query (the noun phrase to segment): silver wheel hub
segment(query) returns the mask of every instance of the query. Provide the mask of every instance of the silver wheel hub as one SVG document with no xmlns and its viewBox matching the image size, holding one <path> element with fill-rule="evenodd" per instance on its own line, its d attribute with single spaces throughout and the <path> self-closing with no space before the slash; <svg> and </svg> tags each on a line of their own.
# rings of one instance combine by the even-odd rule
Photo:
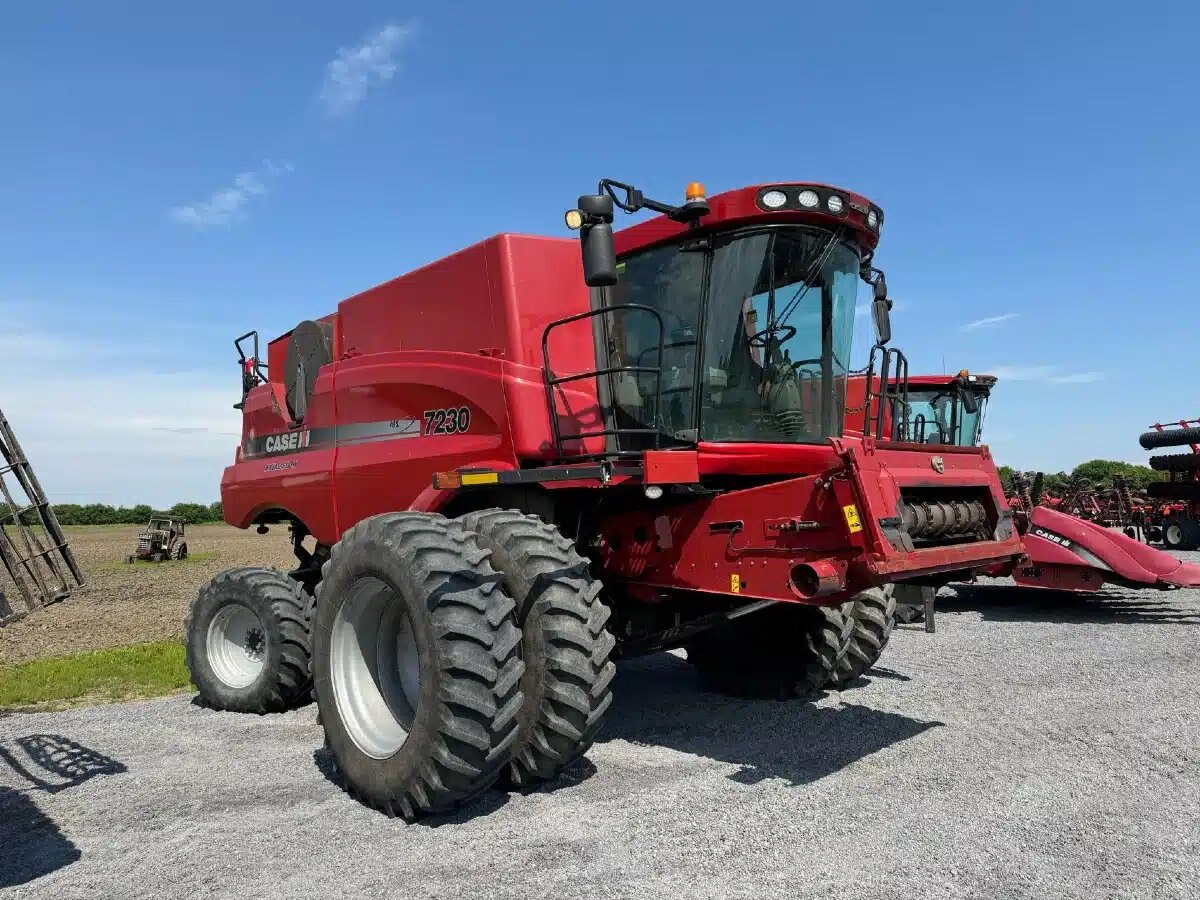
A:
<svg viewBox="0 0 1200 900">
<path fill-rule="evenodd" d="M 333 622 L 330 640 L 330 677 L 337 711 L 350 737 L 363 753 L 374 759 L 388 759 L 404 745 L 415 719 L 420 689 L 420 663 L 418 646 L 411 622 L 400 599 L 390 587 L 377 578 L 365 577 L 354 584 Z"/>
<path fill-rule="evenodd" d="M 248 687 L 258 679 L 266 665 L 266 642 L 264 625 L 253 611 L 241 604 L 231 604 L 221 608 L 211 621 L 207 632 L 206 647 L 209 664 L 216 676 L 225 684 L 234 688 Z"/>
</svg>

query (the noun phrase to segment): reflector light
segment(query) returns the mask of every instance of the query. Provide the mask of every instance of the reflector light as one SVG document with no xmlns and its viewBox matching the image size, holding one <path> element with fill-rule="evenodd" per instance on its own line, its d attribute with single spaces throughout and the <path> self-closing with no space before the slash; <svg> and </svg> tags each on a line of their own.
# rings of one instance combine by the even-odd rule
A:
<svg viewBox="0 0 1200 900">
<path fill-rule="evenodd" d="M 458 472 L 457 471 L 445 472 L 435 473 L 433 479 L 434 488 L 438 490 L 456 489 L 461 487 L 461 478 Z"/>
<path fill-rule="evenodd" d="M 470 486 L 488 484 L 495 484 L 499 482 L 499 476 L 497 472 L 477 472 L 473 473 L 458 473 L 461 485 L 464 486 Z"/>
<path fill-rule="evenodd" d="M 876 228 L 878 224 L 878 216 L 876 210 L 870 210 L 867 215 L 867 224 L 872 228 Z"/>
<path fill-rule="evenodd" d="M 834 194 L 827 197 L 827 207 L 831 212 L 840 214 L 843 210 L 844 206 L 842 198 L 838 195 Z"/>
</svg>

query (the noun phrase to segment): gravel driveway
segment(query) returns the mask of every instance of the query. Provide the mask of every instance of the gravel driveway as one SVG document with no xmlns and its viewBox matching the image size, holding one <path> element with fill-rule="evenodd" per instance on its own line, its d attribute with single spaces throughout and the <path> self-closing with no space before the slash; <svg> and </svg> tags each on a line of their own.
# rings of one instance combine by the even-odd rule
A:
<svg viewBox="0 0 1200 900">
<path fill-rule="evenodd" d="M 231 897 L 672 897 L 968 898 L 1194 898 L 1200 895 L 1200 592 L 1108 592 L 1102 599 L 1026 592 L 996 585 L 943 593 L 936 635 L 911 625 L 898 630 L 878 668 L 859 686 L 812 703 L 734 701 L 702 694 L 687 663 L 668 653 L 622 665 L 606 735 L 555 788 L 523 796 L 492 792 L 478 805 L 438 824 L 405 825 L 358 806 L 329 781 L 314 708 L 262 718 L 202 710 L 183 698 L 0 719 L 0 885 L 5 896 L 54 898 Z"/>
</svg>

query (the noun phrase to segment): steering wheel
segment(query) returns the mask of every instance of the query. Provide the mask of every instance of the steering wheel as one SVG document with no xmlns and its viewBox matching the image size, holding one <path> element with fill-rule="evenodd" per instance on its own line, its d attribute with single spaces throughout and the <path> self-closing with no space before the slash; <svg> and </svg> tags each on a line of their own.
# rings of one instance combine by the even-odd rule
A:
<svg viewBox="0 0 1200 900">
<path fill-rule="evenodd" d="M 748 341 L 749 346 L 758 349 L 766 349 L 769 339 L 773 338 L 780 343 L 788 341 L 797 334 L 796 326 L 786 325 L 780 325 L 761 330 L 750 337 Z"/>
</svg>

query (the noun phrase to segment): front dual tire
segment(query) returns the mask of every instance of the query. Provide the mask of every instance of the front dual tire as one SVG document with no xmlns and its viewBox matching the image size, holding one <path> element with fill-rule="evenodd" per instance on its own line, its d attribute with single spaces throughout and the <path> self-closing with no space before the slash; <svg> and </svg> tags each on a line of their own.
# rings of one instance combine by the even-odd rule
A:
<svg viewBox="0 0 1200 900">
<path fill-rule="evenodd" d="M 313 676 L 326 742 L 348 791 L 368 805 L 408 820 L 462 806 L 494 784 L 521 788 L 554 778 L 590 748 L 611 702 L 613 636 L 605 628 L 609 613 L 587 563 L 555 528 L 534 516 L 494 508 L 454 521 L 418 513 L 386 514 L 362 522 L 342 536 L 323 569 L 313 630 Z"/>
<path fill-rule="evenodd" d="M 351 528 L 333 548 L 318 588 L 314 626 L 313 678 L 326 741 L 347 790 L 363 802 L 386 813 L 412 819 L 423 813 L 446 812 L 467 802 L 491 786 L 509 762 L 523 699 L 520 688 L 524 665 L 520 657 L 521 633 L 516 624 L 515 604 L 472 534 L 454 522 L 413 512 L 375 516 Z"/>
</svg>

